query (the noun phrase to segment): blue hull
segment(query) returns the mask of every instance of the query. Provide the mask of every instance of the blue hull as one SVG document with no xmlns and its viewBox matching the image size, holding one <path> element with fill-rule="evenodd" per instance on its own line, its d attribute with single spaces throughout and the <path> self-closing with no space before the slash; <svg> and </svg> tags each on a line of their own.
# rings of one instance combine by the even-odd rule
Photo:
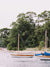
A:
<svg viewBox="0 0 50 67">
<path fill-rule="evenodd" d="M 35 56 L 45 55 L 46 56 L 50 56 L 50 53 L 44 52 L 45 53 L 35 54 Z"/>
<path fill-rule="evenodd" d="M 38 56 L 43 55 L 41 53 L 39 54 L 35 54 L 35 56 Z"/>
<path fill-rule="evenodd" d="M 44 52 L 45 57 L 46 56 L 50 56 L 50 53 Z"/>
</svg>

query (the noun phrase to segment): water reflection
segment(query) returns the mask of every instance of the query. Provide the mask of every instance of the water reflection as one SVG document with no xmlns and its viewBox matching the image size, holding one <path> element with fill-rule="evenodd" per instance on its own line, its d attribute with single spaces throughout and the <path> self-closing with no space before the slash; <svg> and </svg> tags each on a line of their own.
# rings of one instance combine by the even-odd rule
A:
<svg viewBox="0 0 50 67">
<path fill-rule="evenodd" d="M 0 51 L 0 67 L 50 67 L 50 61 L 41 61 L 40 59 L 35 57 L 31 58 L 12 58 L 10 54 L 11 52 L 4 51 Z"/>
</svg>

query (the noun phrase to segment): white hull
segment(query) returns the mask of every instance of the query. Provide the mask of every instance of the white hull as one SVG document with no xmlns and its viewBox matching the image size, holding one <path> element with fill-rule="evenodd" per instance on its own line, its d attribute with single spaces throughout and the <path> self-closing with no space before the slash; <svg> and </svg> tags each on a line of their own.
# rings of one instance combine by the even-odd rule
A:
<svg viewBox="0 0 50 67">
<path fill-rule="evenodd" d="M 50 60 L 50 58 L 42 57 L 41 56 L 40 60 Z"/>
<path fill-rule="evenodd" d="M 36 58 L 41 60 L 45 60 L 48 61 L 46 60 L 50 61 L 50 57 L 38 56 L 36 56 Z"/>
<path fill-rule="evenodd" d="M 32 58 L 34 56 L 12 56 L 12 58 Z"/>
</svg>

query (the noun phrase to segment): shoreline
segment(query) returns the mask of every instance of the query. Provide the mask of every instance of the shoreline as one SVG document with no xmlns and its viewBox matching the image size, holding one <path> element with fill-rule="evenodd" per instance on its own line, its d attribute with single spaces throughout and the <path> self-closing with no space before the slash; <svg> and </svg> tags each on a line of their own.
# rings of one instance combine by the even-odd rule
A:
<svg viewBox="0 0 50 67">
<path fill-rule="evenodd" d="M 19 51 L 15 50 L 17 51 L 11 50 L 7 50 L 7 48 L 4 48 L 0 47 L 0 51 L 3 51 L 16 53 L 27 53 L 25 54 L 31 53 L 29 54 L 33 53 L 31 54 L 40 53 L 44 53 L 46 51 L 42 50 L 33 50 L 35 49 L 31 50 L 24 50 L 20 51 L 22 50 Z M 50 53 L 50 51 L 48 51 L 46 52 Z M 28 49 L 29 49 L 29 48 L 28 47 Z"/>
</svg>

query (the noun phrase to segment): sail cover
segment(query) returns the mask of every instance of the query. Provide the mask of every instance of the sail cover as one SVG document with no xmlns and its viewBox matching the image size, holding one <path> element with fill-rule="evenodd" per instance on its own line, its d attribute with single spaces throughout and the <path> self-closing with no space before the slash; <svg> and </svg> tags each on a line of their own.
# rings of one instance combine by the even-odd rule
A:
<svg viewBox="0 0 50 67">
<path fill-rule="evenodd" d="M 50 53 L 44 52 L 45 57 L 46 56 L 50 56 Z"/>
</svg>

